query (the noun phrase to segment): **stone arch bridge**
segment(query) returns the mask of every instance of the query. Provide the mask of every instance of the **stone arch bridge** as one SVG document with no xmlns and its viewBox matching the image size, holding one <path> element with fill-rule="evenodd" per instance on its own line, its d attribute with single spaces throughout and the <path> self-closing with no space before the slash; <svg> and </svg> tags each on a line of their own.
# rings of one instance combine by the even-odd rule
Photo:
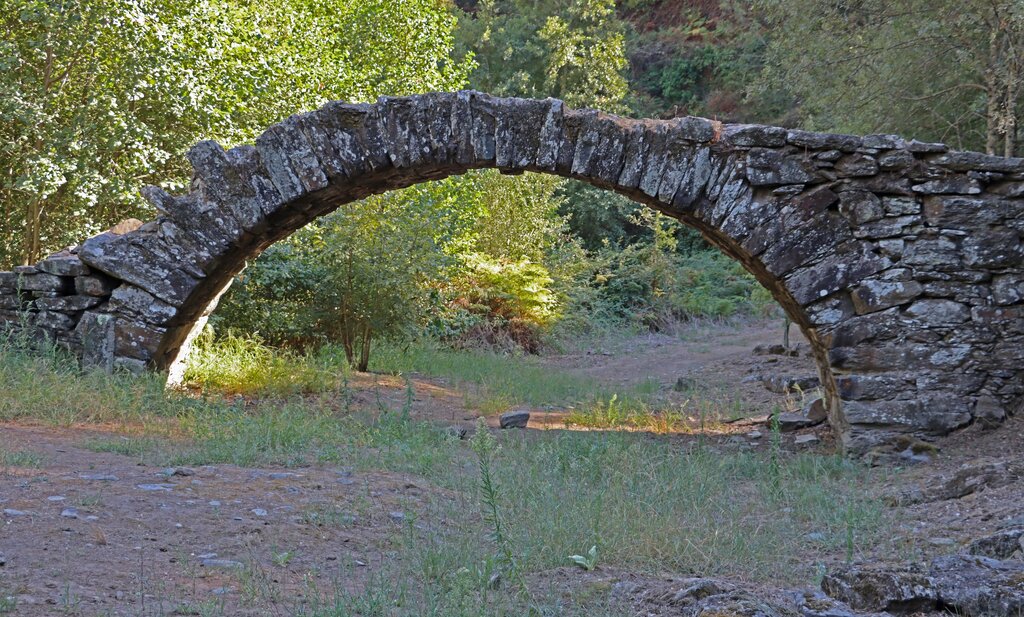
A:
<svg viewBox="0 0 1024 617">
<path fill-rule="evenodd" d="M 856 451 L 900 434 L 940 435 L 976 421 L 997 422 L 1020 409 L 1024 393 L 1024 161 L 964 152 L 888 135 L 848 136 L 753 125 L 724 125 L 704 119 L 632 120 L 594 111 L 567 109 L 561 101 L 497 98 L 472 91 L 380 99 L 375 105 L 334 103 L 271 126 L 254 144 L 225 151 L 215 142 L 200 142 L 187 153 L 195 172 L 189 193 L 176 197 L 150 186 L 142 194 L 160 213 L 152 222 L 121 226 L 33 265 L 0 274 L 0 323 L 29 328 L 73 349 L 88 365 L 177 371 L 191 339 L 243 265 L 271 244 L 345 202 L 478 168 L 496 168 L 506 173 L 539 172 L 574 178 L 623 194 L 696 228 L 713 244 L 738 261 L 768 289 L 810 341 L 825 391 L 830 422 L 847 449 Z"/>
</svg>

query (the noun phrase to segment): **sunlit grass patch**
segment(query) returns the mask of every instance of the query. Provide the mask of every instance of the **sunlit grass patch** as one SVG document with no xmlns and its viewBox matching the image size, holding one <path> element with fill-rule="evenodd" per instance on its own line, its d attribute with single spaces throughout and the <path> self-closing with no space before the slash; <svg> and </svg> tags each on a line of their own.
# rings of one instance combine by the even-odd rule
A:
<svg viewBox="0 0 1024 617">
<path fill-rule="evenodd" d="M 453 350 L 441 348 L 426 342 L 405 344 L 381 343 L 371 361 L 371 370 L 396 374 L 412 372 L 451 380 L 455 386 L 465 389 L 475 407 L 495 413 L 517 404 L 536 406 L 561 406 L 609 399 L 614 396 L 623 401 L 645 400 L 656 394 L 660 386 L 655 380 L 645 380 L 623 387 L 611 387 L 597 379 L 579 375 L 545 365 L 526 357 L 515 357 L 487 351 Z"/>
<path fill-rule="evenodd" d="M 634 399 L 621 400 L 615 395 L 606 400 L 598 400 L 576 406 L 565 416 L 565 424 L 593 429 L 650 431 L 656 433 L 692 433 L 713 432 L 721 430 L 726 423 L 744 417 L 744 410 L 741 400 L 719 389 L 707 390 L 692 389 L 684 394 L 688 397 L 681 401 L 674 402 Z"/>
<path fill-rule="evenodd" d="M 211 329 L 196 339 L 189 356 L 183 382 L 184 386 L 226 394 L 285 396 L 300 393 L 316 393 L 336 388 L 343 380 L 348 365 L 328 356 L 298 353 L 268 346 L 257 336 L 243 336 L 232 333 L 214 336 Z"/>
</svg>

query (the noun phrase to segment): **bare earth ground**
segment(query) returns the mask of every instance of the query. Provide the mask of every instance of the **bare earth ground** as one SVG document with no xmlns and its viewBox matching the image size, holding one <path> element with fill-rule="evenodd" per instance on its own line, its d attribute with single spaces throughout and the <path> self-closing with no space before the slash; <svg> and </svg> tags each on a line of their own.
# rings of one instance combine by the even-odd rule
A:
<svg viewBox="0 0 1024 617">
<path fill-rule="evenodd" d="M 445 490 L 401 474 L 356 471 L 323 465 L 293 469 L 252 469 L 223 465 L 168 470 L 148 466 L 135 457 L 90 451 L 83 446 L 92 439 L 117 437 L 109 432 L 6 424 L 0 427 L 0 441 L 6 449 L 38 452 L 43 463 L 37 468 L 0 468 L 0 589 L 17 597 L 17 616 L 203 614 L 204 607 L 219 605 L 227 615 L 271 615 L 252 601 L 264 600 L 279 607 L 273 614 L 289 614 L 331 585 L 356 589 L 374 575 L 411 525 L 443 529 L 445 520 L 431 520 L 430 501 L 446 499 Z M 747 417 L 762 417 L 784 401 L 745 377 L 758 373 L 814 374 L 809 359 L 752 355 L 754 345 L 779 342 L 780 328 L 772 324 L 732 328 L 711 325 L 682 339 L 653 335 L 630 339 L 615 349 L 587 351 L 548 359 L 551 365 L 622 384 L 654 378 L 671 397 L 677 378 L 686 377 L 735 395 Z M 891 543 L 876 548 L 872 560 L 897 562 L 950 551 L 1024 516 L 1024 483 L 1018 478 L 1002 486 L 980 490 L 963 498 L 898 507 L 898 530 Z M 1024 418 L 1014 418 L 997 431 L 973 427 L 936 443 L 941 453 L 935 461 L 898 471 L 879 467 L 879 491 L 892 495 L 934 485 L 966 464 L 1018 458 L 1024 454 Z M 412 415 L 445 423 L 469 424 L 475 413 L 466 407 L 465 397 L 441 380 L 416 379 Z M 671 587 L 672 577 L 651 578 L 608 568 L 586 573 L 579 569 L 559 568 L 538 577 L 539 583 L 572 593 L 606 589 L 619 581 L 632 581 L 650 588 Z M 707 437 L 718 450 L 767 447 L 764 440 L 746 435 L 759 426 L 742 423 Z M 377 395 L 400 401 L 405 395 L 405 383 L 390 377 L 362 376 L 356 394 L 369 402 Z M 784 436 L 786 449 L 832 447 L 826 429 L 810 429 Z M 551 410 L 530 428 L 560 429 L 559 410 Z M 672 614 L 668 607 L 643 605 L 636 614 Z M 794 445 L 795 435 L 816 433 L 821 439 L 809 445 Z M 679 440 L 681 448 L 692 434 L 658 438 Z"/>
</svg>

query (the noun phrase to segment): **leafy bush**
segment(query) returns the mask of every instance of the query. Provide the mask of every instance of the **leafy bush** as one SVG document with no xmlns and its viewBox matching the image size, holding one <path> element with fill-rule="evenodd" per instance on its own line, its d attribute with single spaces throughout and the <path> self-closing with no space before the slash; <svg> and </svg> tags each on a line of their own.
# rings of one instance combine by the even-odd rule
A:
<svg viewBox="0 0 1024 617">
<path fill-rule="evenodd" d="M 480 344 L 497 349 L 521 349 L 531 353 L 539 351 L 541 330 L 557 317 L 557 300 L 550 288 L 552 280 L 546 268 L 525 258 L 517 261 L 495 260 L 480 254 L 468 255 L 465 272 L 454 283 L 455 298 L 452 305 L 468 314 L 467 327 L 449 340 L 461 346 L 476 346 Z"/>
<path fill-rule="evenodd" d="M 570 282 L 558 288 L 566 297 L 565 314 L 569 316 L 563 326 L 567 331 L 585 330 L 595 321 L 624 322 L 659 331 L 677 321 L 697 318 L 725 318 L 740 314 L 760 314 L 773 304 L 770 296 L 740 264 L 713 248 L 699 248 L 678 252 L 678 222 L 659 216 L 652 220 L 652 238 L 623 247 L 607 245 L 581 261 Z"/>
</svg>

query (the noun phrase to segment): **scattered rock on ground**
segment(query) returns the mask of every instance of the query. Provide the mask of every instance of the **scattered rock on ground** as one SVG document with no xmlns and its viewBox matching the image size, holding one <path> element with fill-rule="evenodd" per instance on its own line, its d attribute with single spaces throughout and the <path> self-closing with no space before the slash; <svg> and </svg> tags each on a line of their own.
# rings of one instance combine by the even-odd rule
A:
<svg viewBox="0 0 1024 617">
<path fill-rule="evenodd" d="M 777 417 L 780 432 L 792 432 L 798 430 L 815 426 L 821 423 L 821 420 L 816 421 L 806 417 L 803 413 L 795 412 L 781 412 Z"/>
<path fill-rule="evenodd" d="M 823 579 L 822 588 L 828 595 L 847 603 L 855 610 L 882 611 L 905 614 L 940 610 L 970 617 L 1017 617 L 1024 609 L 1024 561 L 1002 561 L 980 556 L 958 554 L 938 557 L 927 567 L 916 565 L 896 567 L 861 565 L 843 566 L 827 574 Z"/>
<path fill-rule="evenodd" d="M 865 614 L 855 612 L 846 604 L 831 598 L 819 591 L 794 592 L 793 596 L 798 610 L 803 617 L 858 617 Z"/>
<path fill-rule="evenodd" d="M 183 476 L 181 477 L 193 476 L 196 472 L 190 468 L 182 467 L 170 467 L 158 472 L 158 474 L 164 477 Z"/>
<path fill-rule="evenodd" d="M 824 422 L 827 418 L 827 411 L 825 401 L 821 395 L 809 398 L 802 408 L 804 416 L 811 420 L 818 422 Z"/>
<path fill-rule="evenodd" d="M 984 488 L 996 488 L 1008 485 L 1019 480 L 1024 474 L 1024 462 L 1012 460 L 969 465 L 965 465 L 950 478 L 931 487 L 910 489 L 889 500 L 902 505 L 936 502 L 962 498 Z"/>
<path fill-rule="evenodd" d="M 815 443 L 819 441 L 819 439 L 816 435 L 810 434 L 800 435 L 795 437 L 794 442 L 797 445 L 805 445 Z"/>
<path fill-rule="evenodd" d="M 965 555 L 948 555 L 933 560 L 930 574 L 934 577 L 942 605 L 953 609 L 954 614 L 964 614 L 973 617 L 1018 617 L 1024 613 L 1024 562 L 996 560 L 984 557 Z"/>
<path fill-rule="evenodd" d="M 765 388 L 772 392 L 782 394 L 797 391 L 801 391 L 806 392 L 820 386 L 820 379 L 816 376 L 806 375 L 802 376 L 782 375 L 769 375 L 760 377 L 761 382 Z"/>
<path fill-rule="evenodd" d="M 973 541 L 967 547 L 965 553 L 997 559 L 1006 559 L 1012 557 L 1016 552 L 1024 550 L 1024 527 L 1012 527 Z"/>
<path fill-rule="evenodd" d="M 822 579 L 822 590 L 829 596 L 845 603 L 855 610 L 876 612 L 885 611 L 909 613 L 933 609 L 938 601 L 938 593 L 924 568 L 917 566 L 895 569 L 889 567 L 865 565 L 841 566 L 828 574 Z"/>
<path fill-rule="evenodd" d="M 500 426 L 502 429 L 515 428 L 524 428 L 527 426 L 530 416 L 530 412 L 523 410 L 517 410 L 505 413 L 500 416 Z"/>
<path fill-rule="evenodd" d="M 169 492 L 173 490 L 176 485 L 168 483 L 151 483 L 147 484 L 139 484 L 135 487 L 144 491 L 165 491 Z"/>
<path fill-rule="evenodd" d="M 244 568 L 244 564 L 238 561 L 226 559 L 212 558 L 208 558 L 201 561 L 202 566 L 210 568 L 233 569 L 240 569 Z"/>
<path fill-rule="evenodd" d="M 900 435 L 887 442 L 874 447 L 867 452 L 864 457 L 865 461 L 874 466 L 890 464 L 913 463 L 928 463 L 933 461 L 938 454 L 939 450 L 934 444 L 926 442 L 909 435 Z"/>
<path fill-rule="evenodd" d="M 792 357 L 799 357 L 799 347 L 787 347 L 781 344 L 758 344 L 753 349 L 753 355 L 778 355 Z"/>
</svg>

